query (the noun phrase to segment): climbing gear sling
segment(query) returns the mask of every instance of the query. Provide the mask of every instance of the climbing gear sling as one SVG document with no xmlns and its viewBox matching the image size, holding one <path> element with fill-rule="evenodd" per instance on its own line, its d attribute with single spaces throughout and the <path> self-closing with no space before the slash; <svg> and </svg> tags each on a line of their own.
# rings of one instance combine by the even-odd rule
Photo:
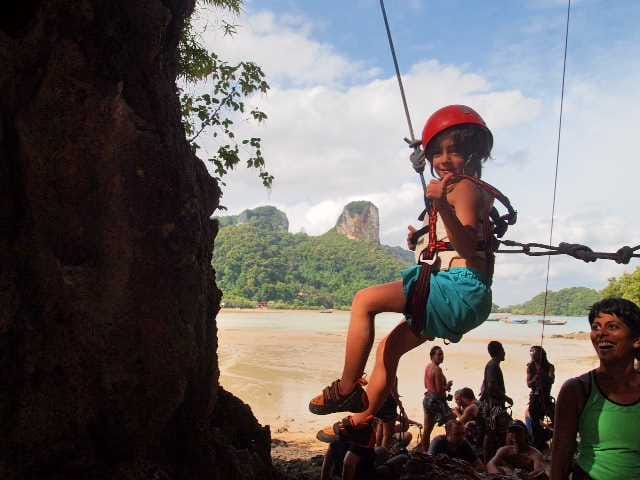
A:
<svg viewBox="0 0 640 480">
<path fill-rule="evenodd" d="M 433 265 L 437 259 L 437 252 L 455 250 L 451 243 L 438 240 L 436 233 L 437 209 L 433 205 L 428 213 L 428 222 L 426 226 L 413 234 L 413 240 L 428 232 L 429 238 L 427 247 L 420 253 L 418 261 L 421 267 L 419 276 L 406 308 L 406 315 L 413 319 L 410 323 L 412 329 L 416 335 L 420 336 L 426 322 L 426 310 L 430 289 L 430 279 L 434 269 Z M 495 237 L 502 237 L 509 226 L 515 224 L 517 219 L 517 213 L 513 208 L 508 198 L 493 186 L 475 177 L 464 175 L 457 175 L 452 178 L 453 182 L 465 179 L 472 182 L 506 207 L 508 212 L 501 216 L 496 208 L 492 207 L 487 213 L 482 222 L 482 241 L 478 242 L 478 250 L 484 251 L 487 264 L 488 274 L 491 278 L 493 274 L 494 254 L 501 242 Z M 421 219 L 425 216 L 426 210 L 421 213 Z"/>
</svg>

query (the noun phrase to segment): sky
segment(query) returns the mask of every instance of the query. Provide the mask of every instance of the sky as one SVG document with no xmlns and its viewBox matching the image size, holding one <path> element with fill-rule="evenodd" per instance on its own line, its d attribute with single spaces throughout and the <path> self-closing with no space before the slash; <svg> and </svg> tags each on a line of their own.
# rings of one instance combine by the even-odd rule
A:
<svg viewBox="0 0 640 480">
<path fill-rule="evenodd" d="M 254 96 L 247 103 L 266 112 L 269 119 L 261 125 L 238 118 L 238 134 L 261 137 L 268 171 L 276 177 L 271 190 L 265 189 L 253 170 L 238 168 L 226 177 L 222 201 L 229 215 L 262 205 L 273 205 L 287 213 L 291 231 L 319 235 L 333 227 L 344 206 L 352 200 L 370 200 L 379 208 L 381 243 L 403 245 L 408 224 L 416 225 L 422 202 L 421 185 L 408 160 L 409 150 L 402 139 L 409 135 L 378 0 L 304 0 L 246 0 L 242 14 L 232 17 L 211 9 L 198 11 L 196 23 L 205 44 L 227 61 L 252 60 L 261 66 L 271 87 L 268 93 Z M 559 0 L 387 0 L 386 7 L 415 133 L 419 136 L 427 117 L 438 108 L 453 103 L 467 104 L 480 112 L 495 136 L 492 158 L 484 165 L 483 178 L 507 195 L 518 212 L 519 220 L 506 237 L 517 241 L 549 243 L 554 186 L 567 3 Z M 614 251 L 624 245 L 640 245 L 638 214 L 640 163 L 638 148 L 640 61 L 640 2 L 627 1 L 573 0 L 571 10 L 553 236 L 553 242 L 583 243 L 598 251 Z M 545 289 L 547 258 L 500 254 L 496 262 L 493 291 L 495 303 L 502 306 L 523 302 Z M 579 286 L 602 289 L 610 278 L 639 266 L 637 259 L 626 266 L 603 260 L 587 264 L 571 258 L 555 257 L 551 260 L 549 283 L 550 290 Z M 224 36 L 219 24 L 223 17 L 238 26 L 235 36 Z M 206 150 L 215 151 L 216 139 L 210 134 L 199 142 Z M 206 83 L 192 89 L 206 89 Z"/>
</svg>

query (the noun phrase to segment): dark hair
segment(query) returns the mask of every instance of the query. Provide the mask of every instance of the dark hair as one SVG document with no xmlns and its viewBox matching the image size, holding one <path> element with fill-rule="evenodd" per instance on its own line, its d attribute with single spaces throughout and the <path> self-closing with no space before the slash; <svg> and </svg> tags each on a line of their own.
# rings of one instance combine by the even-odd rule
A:
<svg viewBox="0 0 640 480">
<path fill-rule="evenodd" d="M 547 355 L 545 350 L 542 346 L 538 345 L 531 346 L 531 350 L 539 351 L 541 354 L 541 363 L 542 367 L 546 369 L 551 365 L 549 361 L 548 360 Z"/>
<path fill-rule="evenodd" d="M 602 314 L 615 315 L 628 326 L 631 331 L 634 338 L 640 337 L 640 308 L 634 302 L 621 298 L 612 297 L 604 299 L 592 305 L 588 314 L 589 323 L 593 324 L 595 318 Z"/>
<path fill-rule="evenodd" d="M 475 400 L 475 396 L 473 391 L 472 389 L 468 387 L 463 387 L 465 388 L 460 389 L 455 392 L 455 395 L 471 400 Z"/>
<path fill-rule="evenodd" d="M 486 131 L 478 126 L 470 125 L 460 125 L 445 130 L 434 137 L 429 143 L 425 151 L 425 155 L 431 166 L 433 175 L 433 167 L 432 162 L 434 155 L 440 151 L 442 142 L 446 139 L 451 139 L 456 148 L 465 160 L 464 173 L 473 176 L 481 177 L 482 163 L 490 157 L 490 138 Z"/>
<path fill-rule="evenodd" d="M 510 431 L 520 430 L 526 434 L 527 430 L 527 428 L 524 422 L 520 420 L 517 419 L 512 421 L 508 428 L 509 432 Z"/>
<path fill-rule="evenodd" d="M 439 346 L 435 346 L 431 348 L 430 353 L 430 358 L 433 358 L 436 352 L 438 351 L 442 351 L 442 348 Z"/>
<path fill-rule="evenodd" d="M 496 356 L 501 352 L 505 350 L 504 349 L 501 343 L 497 341 L 490 341 L 487 347 L 488 351 L 488 352 L 492 358 Z"/>
</svg>

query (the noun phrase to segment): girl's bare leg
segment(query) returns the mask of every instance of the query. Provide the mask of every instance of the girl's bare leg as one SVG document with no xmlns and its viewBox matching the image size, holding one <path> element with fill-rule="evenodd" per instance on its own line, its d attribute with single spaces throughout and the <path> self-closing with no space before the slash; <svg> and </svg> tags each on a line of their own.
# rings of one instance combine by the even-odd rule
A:
<svg viewBox="0 0 640 480">
<path fill-rule="evenodd" d="M 375 365 L 368 385 L 367 392 L 369 403 L 367 410 L 360 413 L 353 414 L 351 418 L 353 424 L 356 425 L 368 419 L 376 413 L 385 401 L 395 380 L 399 360 L 402 355 L 425 342 L 427 338 L 416 336 L 412 331 L 407 322 L 403 321 L 398 325 L 382 340 L 378 346 Z"/>
<path fill-rule="evenodd" d="M 348 394 L 353 390 L 356 380 L 360 379 L 364 371 L 365 365 L 372 347 L 375 333 L 374 318 L 376 314 L 384 312 L 395 312 L 400 313 L 404 312 L 406 301 L 401 280 L 364 289 L 356 294 L 352 302 L 351 319 L 347 335 L 345 359 L 341 380 L 339 385 L 340 393 L 344 395 Z"/>
</svg>

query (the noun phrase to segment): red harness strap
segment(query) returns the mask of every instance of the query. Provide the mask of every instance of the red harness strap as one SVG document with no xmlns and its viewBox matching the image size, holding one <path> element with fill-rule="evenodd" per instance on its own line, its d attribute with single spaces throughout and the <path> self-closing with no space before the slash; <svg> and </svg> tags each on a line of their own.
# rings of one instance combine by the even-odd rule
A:
<svg viewBox="0 0 640 480">
<path fill-rule="evenodd" d="M 429 212 L 429 240 L 427 248 L 421 252 L 418 262 L 421 267 L 420 273 L 406 308 L 406 314 L 412 318 L 410 323 L 412 330 L 417 336 L 421 336 L 426 322 L 426 307 L 430 291 L 430 281 L 434 263 L 437 259 L 437 252 L 453 250 L 452 244 L 438 240 L 436 231 L 437 215 L 437 209 L 433 206 Z M 483 240 L 480 245 L 485 254 L 487 265 L 487 273 L 493 277 L 494 251 L 499 244 L 492 234 L 490 216 L 488 210 L 482 220 L 483 226 Z M 473 182 L 495 199 L 497 199 L 507 207 L 509 213 L 503 217 L 506 223 L 511 224 L 515 223 L 516 215 L 507 197 L 494 187 L 478 178 L 465 175 L 455 176 L 454 180 L 466 179 Z"/>
</svg>

